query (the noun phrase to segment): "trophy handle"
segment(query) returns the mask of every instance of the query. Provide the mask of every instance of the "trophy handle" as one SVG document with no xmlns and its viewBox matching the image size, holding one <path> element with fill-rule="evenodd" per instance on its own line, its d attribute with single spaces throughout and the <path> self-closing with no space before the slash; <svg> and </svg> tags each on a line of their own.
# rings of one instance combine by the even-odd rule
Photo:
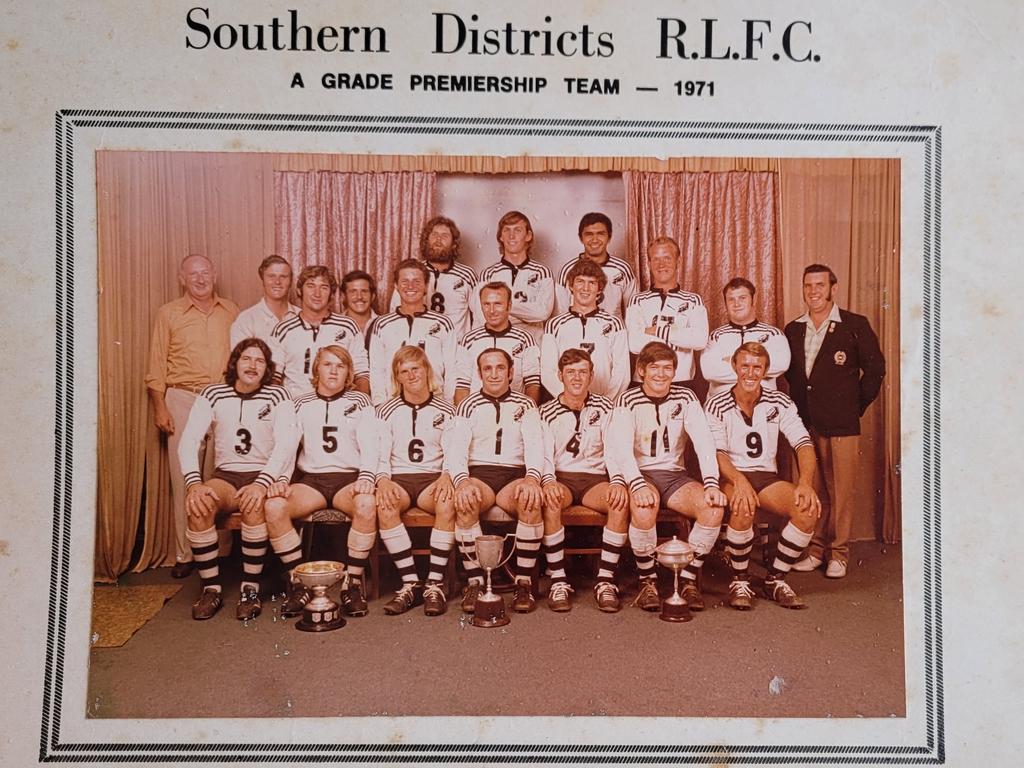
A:
<svg viewBox="0 0 1024 768">
<path fill-rule="evenodd" d="M 496 568 L 501 568 L 507 564 L 513 555 L 516 551 L 516 547 L 514 545 L 508 555 L 504 559 L 500 561 Z M 509 533 L 505 534 L 503 542 L 503 548 L 506 541 L 511 537 L 514 542 L 515 536 L 514 531 Z"/>
<path fill-rule="evenodd" d="M 460 554 L 463 554 L 472 563 L 482 570 L 485 570 L 476 557 L 465 552 L 464 546 L 467 541 L 473 541 L 475 544 L 475 540 L 464 538 L 460 538 L 456 540 L 460 547 Z M 504 566 L 510 559 L 515 552 L 514 546 L 507 556 L 502 560 L 500 560 L 495 570 Z M 516 533 L 510 532 L 503 537 L 503 546 L 510 536 L 514 539 Z"/>
</svg>

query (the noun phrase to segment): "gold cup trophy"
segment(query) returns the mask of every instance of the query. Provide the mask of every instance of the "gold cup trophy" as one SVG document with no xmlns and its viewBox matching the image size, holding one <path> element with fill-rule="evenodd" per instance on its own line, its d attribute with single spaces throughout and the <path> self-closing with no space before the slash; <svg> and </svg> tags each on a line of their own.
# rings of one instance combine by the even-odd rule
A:
<svg viewBox="0 0 1024 768">
<path fill-rule="evenodd" d="M 658 562 L 663 566 L 672 570 L 674 577 L 674 588 L 671 596 L 663 601 L 660 616 L 662 620 L 670 622 L 686 622 L 692 620 L 692 615 L 686 602 L 679 593 L 679 574 L 694 558 L 695 552 L 692 546 L 673 535 L 672 539 L 661 544 L 655 549 Z"/>
<path fill-rule="evenodd" d="M 304 607 L 302 617 L 295 625 L 297 630 L 309 632 L 320 632 L 334 630 L 345 626 L 346 622 L 341 614 L 339 605 L 326 596 L 326 591 L 341 579 L 344 566 L 341 562 L 320 560 L 303 563 L 295 567 L 292 573 L 305 587 L 313 592 L 314 597 Z"/>
</svg>

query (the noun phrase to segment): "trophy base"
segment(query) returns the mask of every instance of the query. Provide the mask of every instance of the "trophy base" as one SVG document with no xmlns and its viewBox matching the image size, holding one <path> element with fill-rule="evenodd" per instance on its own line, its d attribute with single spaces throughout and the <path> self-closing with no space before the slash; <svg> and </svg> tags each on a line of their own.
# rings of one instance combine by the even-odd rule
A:
<svg viewBox="0 0 1024 768">
<path fill-rule="evenodd" d="M 478 599 L 475 604 L 474 613 L 471 623 L 477 627 L 497 627 L 509 624 L 510 620 L 505 611 L 505 604 L 503 599 L 491 593 L 492 597 L 488 599 L 486 595 Z"/>
<path fill-rule="evenodd" d="M 307 606 L 301 618 L 295 625 L 296 629 L 305 632 L 322 632 L 335 630 L 344 627 L 347 623 L 336 605 L 332 610 L 311 612 Z"/>
<path fill-rule="evenodd" d="M 663 601 L 659 618 L 664 621 L 675 623 L 689 622 L 693 618 L 687 603 L 680 598 L 676 601 L 671 596 L 668 600 Z"/>
</svg>

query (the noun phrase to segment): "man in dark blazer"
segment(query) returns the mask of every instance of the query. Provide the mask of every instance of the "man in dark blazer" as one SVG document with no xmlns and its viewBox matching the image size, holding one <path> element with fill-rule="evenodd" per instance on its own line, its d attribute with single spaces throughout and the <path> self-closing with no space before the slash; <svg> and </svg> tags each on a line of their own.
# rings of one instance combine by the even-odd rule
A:
<svg viewBox="0 0 1024 768">
<path fill-rule="evenodd" d="M 822 502 L 822 512 L 806 557 L 794 566 L 794 570 L 811 571 L 819 567 L 828 556 L 826 574 L 830 579 L 846 576 L 853 514 L 854 490 L 859 453 L 860 418 L 879 393 L 885 372 L 885 363 L 877 337 L 864 316 L 839 309 L 834 300 L 838 278 L 828 266 L 813 264 L 804 269 L 802 293 L 808 313 L 786 325 L 785 333 L 790 345 L 792 360 L 786 376 L 794 400 L 815 444 L 821 476 L 818 492 Z"/>
</svg>

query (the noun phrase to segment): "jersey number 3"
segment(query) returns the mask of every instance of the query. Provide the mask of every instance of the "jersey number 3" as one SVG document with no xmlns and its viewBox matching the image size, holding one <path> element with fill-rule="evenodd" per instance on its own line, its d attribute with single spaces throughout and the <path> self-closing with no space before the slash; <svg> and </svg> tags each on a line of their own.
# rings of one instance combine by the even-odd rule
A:
<svg viewBox="0 0 1024 768">
<path fill-rule="evenodd" d="M 239 428 L 235 434 L 239 441 L 234 447 L 236 454 L 243 456 L 248 455 L 251 449 L 252 443 L 252 435 L 246 428 Z"/>
</svg>

